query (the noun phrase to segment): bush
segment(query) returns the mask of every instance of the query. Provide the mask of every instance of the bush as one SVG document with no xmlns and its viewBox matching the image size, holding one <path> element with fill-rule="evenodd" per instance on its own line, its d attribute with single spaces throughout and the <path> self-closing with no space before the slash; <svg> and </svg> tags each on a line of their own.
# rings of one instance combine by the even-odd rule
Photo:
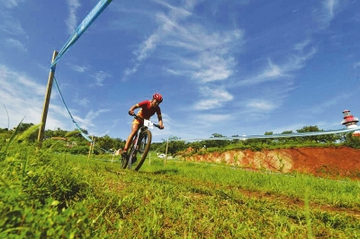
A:
<svg viewBox="0 0 360 239">
<path fill-rule="evenodd" d="M 80 203 L 75 204 L 66 209 L 59 210 L 57 206 L 59 202 L 51 198 L 47 198 L 44 204 L 29 198 L 26 193 L 22 193 L 20 187 L 7 187 L 1 184 L 0 196 L 2 199 L 2 203 L 0 203 L 0 216 L 2 220 L 0 222 L 0 238 L 91 238 L 97 236 L 94 229 L 94 225 L 89 221 L 86 206 Z"/>
<path fill-rule="evenodd" d="M 77 174 L 77 168 L 73 168 L 67 163 L 66 156 L 56 155 L 50 156 L 47 151 L 40 151 L 35 153 L 35 148 L 14 143 L 11 152 L 5 155 L 4 161 L 0 162 L 0 167 L 2 170 L 2 174 L 0 178 L 0 238 L 90 238 L 98 236 L 94 227 L 93 223 L 88 220 L 88 211 L 84 199 L 91 189 L 82 174 Z"/>
</svg>

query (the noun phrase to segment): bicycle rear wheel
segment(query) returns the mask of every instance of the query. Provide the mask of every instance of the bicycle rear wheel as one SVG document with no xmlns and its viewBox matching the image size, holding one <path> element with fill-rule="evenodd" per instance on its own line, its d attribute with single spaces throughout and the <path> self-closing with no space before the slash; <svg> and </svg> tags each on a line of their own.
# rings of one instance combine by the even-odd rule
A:
<svg viewBox="0 0 360 239">
<path fill-rule="evenodd" d="M 138 171 L 144 162 L 146 158 L 151 145 L 152 135 L 150 131 L 148 130 L 144 130 L 140 135 L 138 143 L 136 147 L 131 150 L 129 157 L 129 161 L 131 158 L 131 169 L 133 169 L 136 171 Z"/>
</svg>

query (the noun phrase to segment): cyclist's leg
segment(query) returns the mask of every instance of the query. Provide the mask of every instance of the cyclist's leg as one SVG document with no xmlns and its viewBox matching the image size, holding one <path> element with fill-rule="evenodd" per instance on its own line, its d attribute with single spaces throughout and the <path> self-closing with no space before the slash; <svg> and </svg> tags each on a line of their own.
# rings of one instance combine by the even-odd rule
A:
<svg viewBox="0 0 360 239">
<path fill-rule="evenodd" d="M 131 131 L 128 137 L 123 150 L 120 152 L 121 156 L 121 167 L 125 169 L 127 167 L 132 165 L 130 164 L 128 165 L 129 154 L 131 154 L 131 150 L 128 152 L 129 147 L 132 147 L 132 142 L 134 138 L 139 127 L 139 124 L 134 124 L 134 121 L 132 124 Z"/>
<path fill-rule="evenodd" d="M 132 124 L 131 131 L 127 139 L 122 153 L 126 153 L 128 149 L 131 144 L 133 138 L 139 128 L 139 124 L 140 124 L 138 120 L 135 119 Z"/>
</svg>

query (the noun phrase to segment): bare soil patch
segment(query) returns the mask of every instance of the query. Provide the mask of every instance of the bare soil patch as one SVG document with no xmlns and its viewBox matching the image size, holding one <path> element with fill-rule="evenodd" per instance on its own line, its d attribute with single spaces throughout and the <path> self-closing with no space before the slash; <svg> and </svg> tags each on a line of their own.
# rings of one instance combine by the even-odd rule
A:
<svg viewBox="0 0 360 239">
<path fill-rule="evenodd" d="M 199 155 L 195 154 L 184 158 L 188 161 L 199 161 L 219 163 L 223 163 L 255 170 L 264 169 L 279 172 L 297 172 L 311 174 L 316 176 L 334 178 L 349 178 L 355 180 L 360 180 L 360 150 L 347 147 L 331 147 L 326 148 L 320 147 L 306 147 L 302 148 L 285 149 L 271 150 L 263 150 L 259 152 L 254 152 L 250 150 L 233 150 L 220 153 L 216 152 Z"/>
</svg>

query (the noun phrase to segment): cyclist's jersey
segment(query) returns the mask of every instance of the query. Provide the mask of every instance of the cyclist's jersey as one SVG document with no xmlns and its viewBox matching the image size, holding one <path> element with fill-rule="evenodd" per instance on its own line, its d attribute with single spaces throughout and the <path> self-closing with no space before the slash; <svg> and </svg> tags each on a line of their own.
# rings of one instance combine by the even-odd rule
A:
<svg viewBox="0 0 360 239">
<path fill-rule="evenodd" d="M 151 116 L 152 116 L 156 113 L 157 113 L 158 117 L 161 117 L 161 111 L 159 106 L 153 108 L 152 106 L 151 108 L 151 102 L 150 100 L 146 100 L 137 104 L 136 106 L 141 108 L 137 115 L 145 119 L 149 120 Z"/>
</svg>

